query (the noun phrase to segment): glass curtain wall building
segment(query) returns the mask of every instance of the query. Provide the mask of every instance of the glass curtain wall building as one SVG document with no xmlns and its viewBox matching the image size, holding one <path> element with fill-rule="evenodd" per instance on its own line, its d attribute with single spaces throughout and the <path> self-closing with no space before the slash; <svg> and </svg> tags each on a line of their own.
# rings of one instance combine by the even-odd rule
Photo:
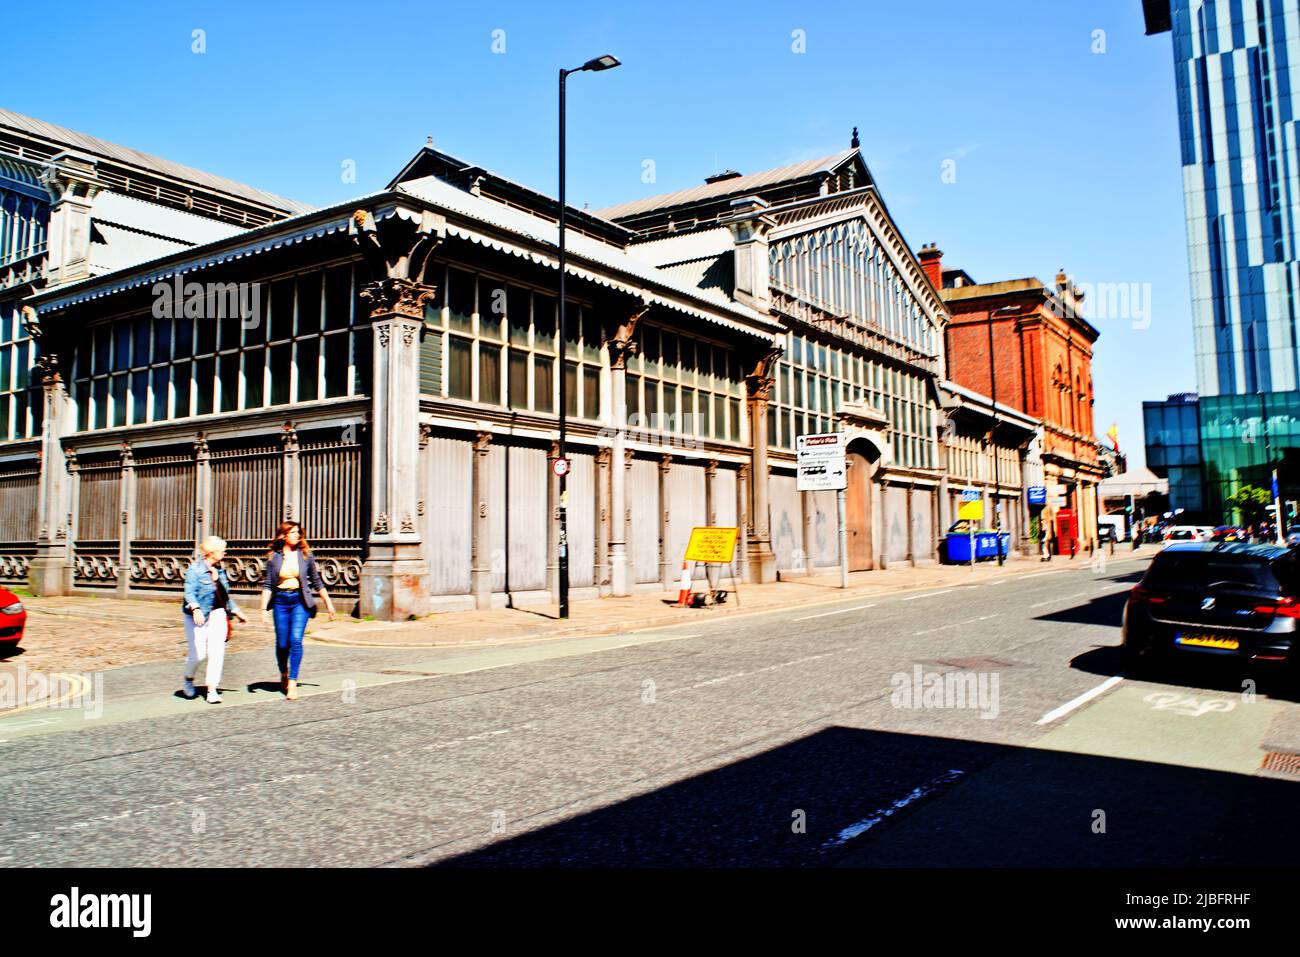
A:
<svg viewBox="0 0 1300 957">
<path fill-rule="evenodd" d="M 1300 149 L 1297 145 L 1295 91 L 1300 85 L 1300 0 L 1144 0 L 1147 34 L 1171 32 L 1179 116 L 1200 414 L 1200 435 L 1207 507 L 1213 517 L 1225 499 L 1242 483 L 1269 485 L 1269 451 L 1281 469 L 1294 433 L 1280 418 L 1300 401 L 1300 314 L 1300 258 L 1297 254 L 1297 215 L 1300 211 Z M 1146 410 L 1149 465 L 1158 473 L 1185 465 L 1167 462 L 1165 412 L 1155 424 L 1150 402 Z M 1192 486 L 1170 473 L 1171 497 Z M 1282 483 L 1296 485 L 1300 478 L 1283 469 Z M 1165 410 L 1176 418 L 1187 414 L 1177 404 Z"/>
</svg>

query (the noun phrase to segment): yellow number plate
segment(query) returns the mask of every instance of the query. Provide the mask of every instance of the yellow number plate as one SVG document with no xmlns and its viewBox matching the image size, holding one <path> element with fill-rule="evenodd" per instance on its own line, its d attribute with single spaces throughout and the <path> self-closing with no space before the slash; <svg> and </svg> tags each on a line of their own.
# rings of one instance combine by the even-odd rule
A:
<svg viewBox="0 0 1300 957">
<path fill-rule="evenodd" d="M 1224 650 L 1237 650 L 1239 646 L 1239 641 L 1235 639 L 1210 636 L 1180 636 L 1177 641 L 1182 645 L 1213 648 Z"/>
</svg>

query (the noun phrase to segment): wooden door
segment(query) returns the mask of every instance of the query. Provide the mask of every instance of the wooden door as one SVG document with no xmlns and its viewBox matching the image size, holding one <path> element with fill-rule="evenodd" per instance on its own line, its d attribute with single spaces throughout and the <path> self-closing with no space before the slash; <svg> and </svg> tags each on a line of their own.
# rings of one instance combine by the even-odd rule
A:
<svg viewBox="0 0 1300 957">
<path fill-rule="evenodd" d="M 872 465 L 862 453 L 850 451 L 847 456 L 846 521 L 849 567 L 849 571 L 872 570 L 874 566 L 872 527 Z"/>
</svg>

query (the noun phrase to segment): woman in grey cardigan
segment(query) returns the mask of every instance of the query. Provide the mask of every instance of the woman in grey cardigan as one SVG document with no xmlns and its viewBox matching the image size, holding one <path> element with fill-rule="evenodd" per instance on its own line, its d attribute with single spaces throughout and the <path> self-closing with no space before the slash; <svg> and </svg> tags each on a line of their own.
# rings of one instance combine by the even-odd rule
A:
<svg viewBox="0 0 1300 957">
<path fill-rule="evenodd" d="M 303 651 L 302 642 L 309 617 L 314 616 L 317 602 L 314 592 L 318 592 L 331 620 L 336 618 L 334 606 L 321 578 L 318 566 L 299 524 L 293 520 L 280 523 L 267 560 L 261 601 L 261 622 L 266 625 L 273 612 L 276 637 L 276 652 L 281 678 L 281 687 L 288 700 L 297 699 L 297 683 Z"/>
</svg>

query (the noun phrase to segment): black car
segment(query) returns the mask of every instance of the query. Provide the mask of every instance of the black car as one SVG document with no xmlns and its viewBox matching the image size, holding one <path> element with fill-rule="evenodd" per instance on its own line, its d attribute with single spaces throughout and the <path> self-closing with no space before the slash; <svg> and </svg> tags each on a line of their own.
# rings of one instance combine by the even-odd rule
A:
<svg viewBox="0 0 1300 957">
<path fill-rule="evenodd" d="M 1270 662 L 1286 666 L 1293 682 L 1300 660 L 1300 561 L 1295 550 L 1272 545 L 1185 542 L 1171 544 L 1155 557 L 1142 580 L 1132 591 L 1124 608 L 1123 651 L 1126 672 L 1140 674 L 1159 662 L 1198 657 Z"/>
</svg>

